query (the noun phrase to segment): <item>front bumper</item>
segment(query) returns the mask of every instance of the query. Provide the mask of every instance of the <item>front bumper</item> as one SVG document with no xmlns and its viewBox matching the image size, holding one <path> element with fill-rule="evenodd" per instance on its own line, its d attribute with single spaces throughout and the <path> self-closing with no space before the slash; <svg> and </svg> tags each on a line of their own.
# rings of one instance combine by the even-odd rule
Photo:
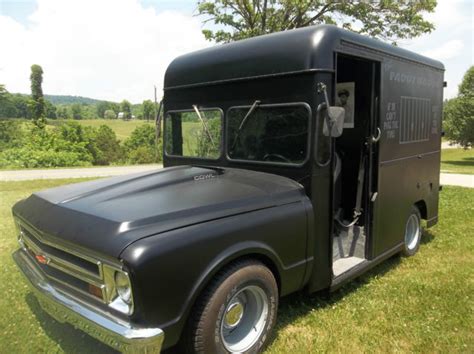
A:
<svg viewBox="0 0 474 354">
<path fill-rule="evenodd" d="M 164 338 L 164 332 L 158 328 L 136 328 L 128 322 L 112 317 L 101 311 L 92 307 L 78 299 L 64 293 L 52 287 L 42 273 L 24 251 L 20 249 L 13 254 L 13 258 L 27 280 L 28 284 L 44 310 L 59 322 L 70 324 L 102 342 L 122 352 L 134 353 L 155 352 L 160 352 Z"/>
</svg>

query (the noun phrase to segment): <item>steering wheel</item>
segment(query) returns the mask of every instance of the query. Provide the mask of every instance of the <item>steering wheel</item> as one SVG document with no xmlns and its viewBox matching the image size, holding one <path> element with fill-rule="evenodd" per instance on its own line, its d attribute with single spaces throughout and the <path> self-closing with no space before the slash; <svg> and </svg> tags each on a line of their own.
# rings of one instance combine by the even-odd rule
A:
<svg viewBox="0 0 474 354">
<path fill-rule="evenodd" d="M 285 157 L 279 154 L 270 153 L 272 154 L 268 154 L 264 155 L 263 160 L 266 161 L 272 158 L 276 158 L 284 162 L 291 163 L 291 161 Z"/>
</svg>

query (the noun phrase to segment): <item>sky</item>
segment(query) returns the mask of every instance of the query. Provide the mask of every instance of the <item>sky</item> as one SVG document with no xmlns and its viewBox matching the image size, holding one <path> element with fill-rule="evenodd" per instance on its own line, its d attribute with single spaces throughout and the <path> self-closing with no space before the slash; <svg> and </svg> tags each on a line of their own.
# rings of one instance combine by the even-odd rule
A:
<svg viewBox="0 0 474 354">
<path fill-rule="evenodd" d="M 161 92 L 165 70 L 169 63 L 177 56 L 213 45 L 202 36 L 202 18 L 195 16 L 197 0 L 0 0 L 0 83 L 5 85 L 9 92 L 30 93 L 29 83 L 30 65 L 35 64 L 42 65 L 44 72 L 43 90 L 45 94 L 75 95 L 114 101 L 128 100 L 134 103 L 153 98 L 154 85 Z M 420 37 L 398 43 L 402 47 L 442 61 L 446 66 L 445 79 L 449 84 L 444 93 L 445 98 L 455 97 L 464 72 L 474 63 L 473 33 L 474 29 L 474 0 L 439 0 L 435 13 L 427 14 L 426 18 L 435 24 L 436 30 Z"/>
</svg>

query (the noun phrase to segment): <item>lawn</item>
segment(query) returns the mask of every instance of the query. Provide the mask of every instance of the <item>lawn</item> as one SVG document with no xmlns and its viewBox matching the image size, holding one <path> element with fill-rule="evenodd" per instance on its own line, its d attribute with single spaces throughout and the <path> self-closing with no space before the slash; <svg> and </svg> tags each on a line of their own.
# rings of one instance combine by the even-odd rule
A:
<svg viewBox="0 0 474 354">
<path fill-rule="evenodd" d="M 439 224 L 426 232 L 420 251 L 415 257 L 407 258 L 394 257 L 330 296 L 297 294 L 284 298 L 281 302 L 275 338 L 268 349 L 269 353 L 344 352 L 461 352 L 474 353 L 474 323 L 473 312 L 474 280 L 472 274 L 474 267 L 474 240 L 471 233 L 474 228 L 474 189 L 445 186 L 441 194 Z M 57 323 L 42 312 L 23 281 L 10 256 L 17 246 L 10 210 L 16 201 L 27 196 L 34 191 L 66 183 L 73 180 L 44 180 L 24 182 L 0 182 L 0 250 L 2 278 L 0 284 L 0 309 L 2 313 L 0 320 L 0 352 L 11 353 L 41 352 L 96 353 L 111 352 L 107 347 L 69 326 Z"/>
<path fill-rule="evenodd" d="M 454 149 L 443 149 L 441 155 L 441 170 L 444 172 L 454 173 L 469 174 L 474 174 L 474 149 L 452 148 Z"/>
</svg>

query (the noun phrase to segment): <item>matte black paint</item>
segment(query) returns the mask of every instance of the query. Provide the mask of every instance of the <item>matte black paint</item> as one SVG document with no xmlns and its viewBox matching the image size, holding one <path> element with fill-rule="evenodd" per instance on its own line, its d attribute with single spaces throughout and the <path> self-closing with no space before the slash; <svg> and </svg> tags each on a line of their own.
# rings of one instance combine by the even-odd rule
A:
<svg viewBox="0 0 474 354">
<path fill-rule="evenodd" d="M 18 203 L 13 207 L 13 212 L 44 233 L 80 247 L 113 257 L 118 257 L 125 247 L 141 238 L 190 225 L 290 203 L 306 198 L 300 184 L 283 177 L 250 171 L 234 169 L 210 169 L 202 167 L 181 166 L 156 171 L 63 186 L 35 193 L 25 200 Z"/>
<path fill-rule="evenodd" d="M 333 281 L 331 257 L 332 193 L 332 163 L 320 167 L 315 161 L 317 110 L 324 97 L 316 92 L 317 82 L 325 82 L 333 103 L 337 55 L 349 55 L 370 60 L 380 72 L 378 106 L 374 107 L 382 132 L 375 156 L 374 173 L 379 196 L 372 207 L 374 227 L 367 268 L 396 252 L 402 240 L 406 215 L 414 203 L 425 203 L 430 225 L 436 222 L 438 209 L 439 169 L 443 67 L 441 63 L 387 44 L 330 26 L 316 26 L 264 36 L 211 48 L 177 58 L 170 65 L 165 76 L 164 112 L 191 109 L 194 103 L 203 108 L 220 107 L 224 113 L 233 106 L 251 105 L 257 99 L 264 104 L 305 103 L 311 108 L 310 139 L 312 148 L 308 159 L 301 167 L 229 161 L 224 150 L 218 160 L 202 160 L 164 156 L 165 170 L 72 185 L 37 193 L 15 205 L 14 214 L 57 239 L 105 257 L 120 257 L 131 274 L 136 308 L 132 320 L 144 326 L 159 326 L 165 330 L 165 348 L 176 343 L 197 297 L 215 273 L 234 259 L 245 256 L 257 257 L 274 269 L 282 295 L 304 288 L 311 291 L 340 286 L 341 279 Z M 400 145 L 398 131 L 393 134 L 382 128 L 390 123 L 388 107 L 390 102 L 400 103 L 401 96 L 420 96 L 431 100 L 434 119 L 429 141 Z M 394 73 L 404 73 L 405 82 L 394 80 Z M 366 269 L 362 268 L 348 275 L 348 279 Z M 226 131 L 225 118 L 222 137 Z"/>
</svg>

